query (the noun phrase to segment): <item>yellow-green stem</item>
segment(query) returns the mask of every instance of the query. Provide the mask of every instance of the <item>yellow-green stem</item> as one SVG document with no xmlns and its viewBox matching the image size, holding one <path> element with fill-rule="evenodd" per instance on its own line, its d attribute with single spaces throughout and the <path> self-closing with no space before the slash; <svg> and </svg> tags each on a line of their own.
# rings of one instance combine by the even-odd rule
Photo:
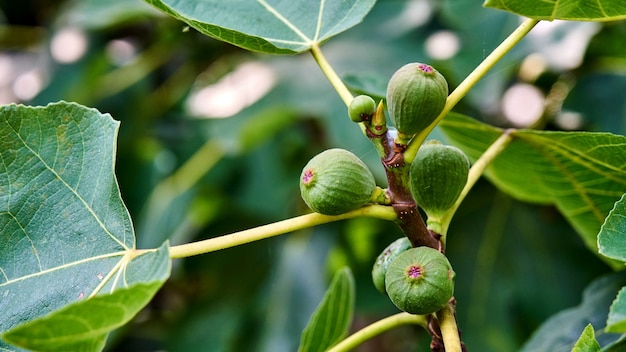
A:
<svg viewBox="0 0 626 352">
<path fill-rule="evenodd" d="M 513 130 L 509 129 L 504 131 L 502 135 L 490 146 L 472 166 L 469 171 L 468 179 L 461 193 L 455 203 L 439 220 L 439 225 L 441 230 L 442 240 L 445 246 L 447 230 L 454 214 L 471 189 L 484 172 L 486 168 L 490 165 L 497 156 L 504 151 L 513 138 L 512 134 Z"/>
<path fill-rule="evenodd" d="M 454 317 L 453 307 L 449 304 L 437 313 L 437 315 L 446 352 L 462 352 L 461 342 L 455 316 Z"/>
<path fill-rule="evenodd" d="M 405 161 L 409 163 L 413 160 L 420 146 L 434 128 L 470 90 L 497 62 L 525 37 L 530 31 L 539 21 L 534 19 L 527 19 L 469 74 L 448 97 L 443 110 L 431 125 L 413 138 L 404 154 Z"/>
<path fill-rule="evenodd" d="M 263 239 L 330 222 L 362 216 L 378 218 L 391 221 L 396 219 L 396 214 L 392 207 L 379 205 L 371 205 L 340 215 L 332 216 L 315 213 L 308 214 L 238 232 L 218 237 L 171 247 L 169 250 L 171 258 L 182 258 L 211 252 L 244 244 Z"/>
<path fill-rule="evenodd" d="M 368 326 L 356 332 L 352 335 L 343 340 L 338 344 L 326 351 L 329 352 L 344 352 L 352 350 L 364 342 L 380 334 L 398 326 L 411 324 L 414 325 L 419 325 L 426 328 L 427 324 L 426 317 L 421 315 L 414 315 L 403 312 L 388 317 L 375 322 Z"/>
<path fill-rule="evenodd" d="M 351 93 L 328 62 L 321 51 L 318 44 L 313 44 L 310 50 L 315 60 L 320 68 L 345 104 L 348 107 L 353 98 Z"/>
</svg>

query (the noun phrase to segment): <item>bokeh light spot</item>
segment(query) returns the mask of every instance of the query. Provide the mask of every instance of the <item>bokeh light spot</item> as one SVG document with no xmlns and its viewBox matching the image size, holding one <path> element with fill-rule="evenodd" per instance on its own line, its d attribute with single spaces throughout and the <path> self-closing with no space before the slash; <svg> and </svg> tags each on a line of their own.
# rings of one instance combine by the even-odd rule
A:
<svg viewBox="0 0 626 352">
<path fill-rule="evenodd" d="M 455 32 L 444 30 L 442 31 L 438 31 L 429 36 L 426 40 L 425 47 L 427 54 L 434 59 L 441 60 L 445 60 L 451 58 L 457 54 L 460 49 L 460 40 Z"/>
<path fill-rule="evenodd" d="M 38 72 L 34 71 L 29 71 L 22 74 L 17 77 L 13 84 L 13 91 L 16 97 L 24 101 L 29 100 L 35 97 L 41 90 L 43 86 L 43 81 L 41 76 Z"/>
<path fill-rule="evenodd" d="M 82 57 L 83 57 L 87 50 L 88 42 L 85 33 L 79 29 L 70 27 L 62 29 L 55 34 L 52 39 L 50 45 L 51 55 L 55 61 L 66 64 L 78 61 Z"/>
<path fill-rule="evenodd" d="M 274 71 L 268 66 L 259 62 L 249 62 L 241 65 L 232 72 L 226 75 L 216 83 L 203 88 L 191 94 L 189 98 L 187 106 L 191 114 L 199 117 L 216 118 L 223 118 L 233 116 L 246 107 L 249 106 L 261 98 L 273 87 L 276 79 Z"/>
<path fill-rule="evenodd" d="M 529 127 L 539 119 L 543 115 L 545 104 L 545 98 L 543 94 L 539 89 L 532 85 L 524 83 L 519 83 L 510 87 L 505 93 L 502 99 L 502 112 L 507 120 L 517 127 Z"/>
</svg>

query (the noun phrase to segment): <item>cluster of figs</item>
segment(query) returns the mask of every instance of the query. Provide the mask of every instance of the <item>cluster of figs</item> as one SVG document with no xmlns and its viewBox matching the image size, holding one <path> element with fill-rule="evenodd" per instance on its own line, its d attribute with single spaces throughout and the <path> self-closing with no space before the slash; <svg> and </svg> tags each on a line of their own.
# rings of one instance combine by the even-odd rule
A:
<svg viewBox="0 0 626 352">
<path fill-rule="evenodd" d="M 444 308 L 453 295 L 455 274 L 446 256 L 436 249 L 424 246 L 414 248 L 406 237 L 402 237 L 389 245 L 377 258 L 372 271 L 372 279 L 377 289 L 388 296 L 399 309 L 412 314 L 429 314 Z M 329 149 L 313 157 L 303 169 L 300 180 L 300 189 L 303 200 L 313 211 L 328 215 L 342 214 L 376 201 L 377 189 L 374 176 L 365 164 L 352 152 L 342 149 Z M 444 77 L 430 65 L 419 63 L 409 63 L 395 72 L 388 82 L 386 97 L 387 111 L 399 136 L 408 139 L 429 127 L 443 110 L 448 93 L 448 86 Z M 456 201 L 466 183 L 470 164 L 466 155 L 456 147 L 445 145 L 437 141 L 423 143 L 408 169 L 410 189 L 416 204 L 420 206 L 429 218 L 440 218 Z M 369 121 L 376 111 L 376 103 L 370 96 L 361 95 L 354 98 L 348 109 L 348 115 L 355 122 Z"/>
</svg>

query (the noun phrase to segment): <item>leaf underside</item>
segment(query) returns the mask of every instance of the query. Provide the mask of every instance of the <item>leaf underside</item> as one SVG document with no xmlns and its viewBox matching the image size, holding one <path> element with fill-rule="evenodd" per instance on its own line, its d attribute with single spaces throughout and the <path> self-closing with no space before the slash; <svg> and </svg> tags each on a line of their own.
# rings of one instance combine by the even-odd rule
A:
<svg viewBox="0 0 626 352">
<path fill-rule="evenodd" d="M 511 130 L 513 140 L 487 169 L 486 176 L 502 190 L 520 200 L 545 204 L 555 204 L 582 237 L 588 247 L 597 253 L 597 235 L 605 218 L 615 203 L 626 191 L 626 137 L 607 133 L 581 132 L 564 132 L 525 130 Z M 449 114 L 442 122 L 440 126 L 448 138 L 467 153 L 470 158 L 475 160 L 504 132 L 500 129 L 480 123 L 470 118 L 457 114 Z"/>
<path fill-rule="evenodd" d="M 288 1 L 266 0 L 145 0 L 145 1 L 171 16 L 184 22 L 206 35 L 251 51 L 275 54 L 292 54 L 309 50 L 312 46 L 320 43 L 360 23 L 374 5 L 375 0 L 298 0 Z"/>
</svg>

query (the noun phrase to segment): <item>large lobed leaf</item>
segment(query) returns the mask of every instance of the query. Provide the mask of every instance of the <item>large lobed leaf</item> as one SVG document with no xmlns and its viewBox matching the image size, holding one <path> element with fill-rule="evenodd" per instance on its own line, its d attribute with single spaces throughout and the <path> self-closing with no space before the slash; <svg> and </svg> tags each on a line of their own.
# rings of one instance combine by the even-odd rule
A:
<svg viewBox="0 0 626 352">
<path fill-rule="evenodd" d="M 520 15 L 541 20 L 559 20 L 596 21 L 611 21 L 615 20 L 626 19 L 626 3 L 622 0 L 597 0 L 593 1 L 585 0 L 486 0 L 484 6 L 503 10 Z"/>
<path fill-rule="evenodd" d="M 308 50 L 314 45 L 322 42 L 360 23 L 374 5 L 375 0 L 294 0 L 290 1 L 270 0 L 144 0 L 160 10 L 186 23 L 206 35 L 238 46 L 248 50 L 276 54 L 285 54 L 302 52 Z"/>
<path fill-rule="evenodd" d="M 538 131 L 534 130 L 511 130 L 512 141 L 487 169 L 486 176 L 501 189 L 519 199 L 525 201 L 548 204 L 555 204 L 579 233 L 589 248 L 597 252 L 597 235 L 604 220 L 616 201 L 626 190 L 626 137 L 607 133 Z M 504 132 L 500 129 L 480 123 L 470 118 L 457 114 L 449 114 L 440 125 L 447 137 L 475 160 Z"/>
<path fill-rule="evenodd" d="M 121 199 L 114 173 L 115 142 L 119 124 L 106 114 L 74 104 L 62 102 L 43 107 L 7 106 L 0 109 L 0 245 L 0 331 L 3 335 L 0 348 L 8 348 L 7 340 L 27 348 L 40 348 L 29 345 L 42 339 L 33 337 L 41 333 L 51 339 L 51 326 L 36 320 L 42 318 L 74 337 L 63 341 L 71 345 L 83 338 L 80 349 L 90 346 L 87 350 L 98 349 L 109 330 L 129 320 L 152 296 L 169 275 L 170 263 L 166 243 L 158 250 L 139 252 L 135 250 L 135 238 L 129 214 Z M 75 318 L 79 318 L 83 330 L 90 331 L 99 326 L 98 319 L 111 312 L 112 304 L 125 310 L 124 314 L 113 315 L 92 337 L 82 335 L 76 340 Z M 99 309 L 93 298 L 112 293 L 110 297 L 97 299 L 110 301 Z M 59 310 L 67 306 L 74 318 L 68 319 Z M 56 350 L 74 350 L 69 347 Z"/>
<path fill-rule="evenodd" d="M 337 343 L 345 336 L 349 329 L 353 314 L 355 297 L 355 288 L 354 279 L 351 272 L 348 268 L 344 268 L 336 273 L 322 301 L 312 316 L 308 324 L 302 333 L 300 346 L 298 351 L 305 352 L 323 352 Z"/>
</svg>

